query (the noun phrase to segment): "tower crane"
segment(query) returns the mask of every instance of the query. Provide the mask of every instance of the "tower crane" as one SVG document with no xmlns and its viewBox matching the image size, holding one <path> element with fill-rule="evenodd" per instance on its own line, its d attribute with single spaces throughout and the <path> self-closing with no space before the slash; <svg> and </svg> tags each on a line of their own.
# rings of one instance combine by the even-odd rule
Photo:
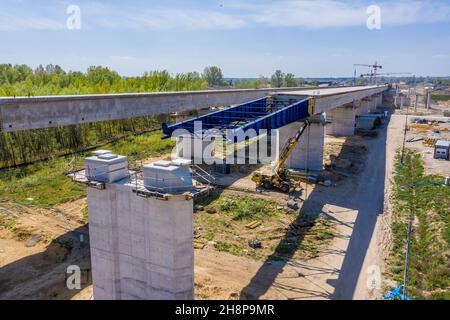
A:
<svg viewBox="0 0 450 320">
<path fill-rule="evenodd" d="M 375 79 L 375 84 L 377 84 L 377 78 L 378 70 L 383 68 L 381 64 L 380 66 L 376 60 L 374 64 L 354 64 L 354 66 L 358 66 L 369 67 L 370 69 L 370 74 L 372 75 L 370 78 L 370 82 L 372 82 L 372 79 Z"/>
</svg>

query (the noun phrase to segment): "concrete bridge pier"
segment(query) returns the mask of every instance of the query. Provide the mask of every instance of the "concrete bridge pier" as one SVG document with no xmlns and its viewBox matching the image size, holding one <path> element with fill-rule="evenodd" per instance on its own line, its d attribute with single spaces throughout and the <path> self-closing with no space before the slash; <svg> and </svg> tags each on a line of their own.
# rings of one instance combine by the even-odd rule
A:
<svg viewBox="0 0 450 320">
<path fill-rule="evenodd" d="M 379 108 L 383 106 L 383 94 L 377 94 L 379 95 L 375 95 L 376 99 L 376 108 Z"/>
<path fill-rule="evenodd" d="M 104 189 L 88 187 L 88 203 L 90 243 L 94 300 L 119 300 L 138 299 L 165 300 L 194 299 L 194 260 L 193 237 L 193 200 L 181 194 L 172 194 L 165 198 L 138 196 L 135 191 L 137 186 L 143 183 L 130 180 L 127 165 L 118 170 L 118 166 L 101 160 L 93 159 L 106 168 L 103 172 L 103 177 L 97 176 L 92 177 L 95 181 L 104 180 Z M 163 163 L 161 167 L 161 183 L 167 183 L 171 188 L 175 185 L 166 179 L 175 169 Z M 146 170 L 144 166 L 144 179 L 146 179 Z"/>
<path fill-rule="evenodd" d="M 323 115 L 319 115 L 309 118 L 310 123 L 300 138 L 299 142 L 286 163 L 287 168 L 308 170 L 315 171 L 319 171 L 323 170 L 324 141 L 325 129 L 325 119 Z M 295 122 L 279 129 L 278 134 L 279 143 L 278 144 L 280 150 L 282 150 L 289 138 L 293 137 L 296 133 L 304 124 L 301 122 Z"/>
<path fill-rule="evenodd" d="M 355 116 L 367 108 L 367 106 L 361 106 L 356 108 L 354 104 L 348 104 L 342 107 L 337 108 L 330 110 L 326 112 L 327 120 L 331 122 L 326 126 L 326 134 L 336 136 L 353 136 L 355 129 Z"/>
<path fill-rule="evenodd" d="M 200 137 L 195 136 L 189 134 L 187 135 L 183 135 L 176 137 L 176 142 L 175 153 L 172 158 L 179 158 L 191 160 L 197 164 L 207 163 L 214 160 L 214 145 L 213 141 L 209 139 L 205 140 Z"/>
<path fill-rule="evenodd" d="M 364 99 L 363 99 L 359 102 L 360 106 L 355 115 L 361 115 L 370 113 L 370 112 L 375 110 L 375 100 L 368 98 Z"/>
</svg>

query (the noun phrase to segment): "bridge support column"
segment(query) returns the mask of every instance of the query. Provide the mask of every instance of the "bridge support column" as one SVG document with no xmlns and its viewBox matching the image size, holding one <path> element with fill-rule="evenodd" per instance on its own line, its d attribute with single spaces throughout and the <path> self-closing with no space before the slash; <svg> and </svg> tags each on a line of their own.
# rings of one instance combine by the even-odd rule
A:
<svg viewBox="0 0 450 320">
<path fill-rule="evenodd" d="M 323 170 L 324 137 L 325 131 L 324 119 L 312 119 L 311 123 L 305 130 L 291 155 L 286 162 L 286 167 L 294 169 L 306 169 L 314 171 L 319 171 Z M 290 137 L 293 137 L 298 130 L 305 124 L 297 122 L 288 125 L 279 129 L 278 136 L 279 140 L 278 146 L 281 151 Z"/>
<path fill-rule="evenodd" d="M 212 161 L 212 159 L 214 152 L 213 148 L 214 144 L 211 140 L 204 140 L 199 137 L 194 137 L 190 135 L 185 135 L 179 136 L 176 139 L 175 157 L 180 158 L 186 159 L 193 160 L 194 163 L 200 164 L 210 160 Z"/>
<path fill-rule="evenodd" d="M 326 127 L 326 134 L 336 136 L 353 136 L 355 129 L 355 116 L 360 112 L 367 107 L 362 107 L 356 108 L 352 105 L 347 105 L 347 106 L 336 108 L 326 112 L 328 122 L 331 121 Z"/>
<path fill-rule="evenodd" d="M 377 98 L 376 96 L 372 96 L 368 98 L 369 102 L 369 109 L 367 113 L 374 112 L 376 110 L 377 106 Z"/>
<path fill-rule="evenodd" d="M 376 108 L 381 108 L 383 105 L 383 96 L 384 95 L 380 94 L 376 96 Z"/>
<path fill-rule="evenodd" d="M 194 298 L 194 260 L 193 237 L 193 200 L 181 195 L 169 196 L 166 201 L 151 197 L 142 197 L 133 192 L 135 184 L 127 178 L 118 181 L 106 183 L 103 190 L 88 187 L 89 228 L 94 300 L 112 299 L 117 300 L 136 299 L 173 300 Z"/>
<path fill-rule="evenodd" d="M 355 115 L 361 115 L 370 113 L 370 112 L 375 110 L 375 100 L 373 99 L 364 99 L 360 101 L 360 106 L 356 111 Z"/>
</svg>

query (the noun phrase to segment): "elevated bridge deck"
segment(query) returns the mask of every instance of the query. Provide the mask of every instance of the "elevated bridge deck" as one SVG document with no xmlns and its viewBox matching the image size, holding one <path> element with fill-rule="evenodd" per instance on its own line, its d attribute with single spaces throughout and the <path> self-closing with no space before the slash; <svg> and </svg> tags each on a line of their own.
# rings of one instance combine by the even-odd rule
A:
<svg viewBox="0 0 450 320">
<path fill-rule="evenodd" d="M 145 116 L 172 113 L 214 107 L 234 105 L 265 98 L 270 95 L 288 93 L 300 100 L 313 95 L 317 96 L 315 107 L 315 111 L 319 113 L 324 112 L 328 109 L 387 90 L 388 86 L 373 86 L 371 87 L 349 87 L 323 88 L 315 87 L 293 88 L 272 88 L 252 90 L 239 89 L 177 92 L 147 93 L 113 94 L 34 97 L 10 97 L 0 98 L 0 131 L 8 132 L 88 123 L 100 121 L 124 119 Z"/>
<path fill-rule="evenodd" d="M 214 128 L 220 130 L 225 134 L 229 130 L 235 131 L 253 129 L 258 133 L 262 129 L 270 130 L 280 128 L 294 122 L 314 115 L 319 114 L 340 106 L 381 93 L 388 88 L 385 86 L 366 86 L 360 87 L 318 88 L 307 90 L 300 90 L 277 93 L 267 97 L 234 106 L 198 117 L 190 119 L 171 125 L 163 124 L 163 132 L 166 137 L 170 137 L 176 129 L 182 129 L 194 134 L 195 126 L 195 122 L 201 122 L 202 129 L 203 131 Z"/>
</svg>

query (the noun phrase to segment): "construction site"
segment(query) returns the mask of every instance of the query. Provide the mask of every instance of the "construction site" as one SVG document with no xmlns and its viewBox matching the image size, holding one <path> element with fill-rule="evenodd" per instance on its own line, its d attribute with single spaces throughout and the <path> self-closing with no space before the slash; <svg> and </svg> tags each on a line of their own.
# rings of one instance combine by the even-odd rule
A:
<svg viewBox="0 0 450 320">
<path fill-rule="evenodd" d="M 448 294 L 448 279 L 434 291 L 426 291 L 413 281 L 414 291 L 402 291 L 407 284 L 408 268 L 404 269 L 405 247 L 414 235 L 411 231 L 406 234 L 407 219 L 395 215 L 400 180 L 395 180 L 407 167 L 409 158 L 423 161 L 423 178 L 410 184 L 415 196 L 422 190 L 439 189 L 438 210 L 427 209 L 424 217 L 442 213 L 448 220 L 449 196 L 449 175 L 450 105 L 431 103 L 429 89 L 405 85 L 372 83 L 364 86 L 317 87 L 249 90 L 219 90 L 141 94 L 116 94 L 73 96 L 0 98 L 0 123 L 3 133 L 163 114 L 177 114 L 174 122 L 161 124 L 162 131 L 157 132 L 159 141 L 169 141 L 172 149 L 136 162 L 113 149 L 97 149 L 77 158 L 64 170 L 65 188 L 78 188 L 78 199 L 45 206 L 38 205 L 33 195 L 24 194 L 22 202 L 0 197 L 0 299 L 59 299 L 98 300 L 155 299 L 159 300 L 260 299 L 382 299 L 390 292 L 400 298 Z M 75 288 L 69 288 L 70 269 L 74 265 L 81 271 L 81 280 Z M 397 239 L 392 223 L 405 222 L 404 239 Z M 417 213 L 408 224 L 419 230 L 423 218 Z M 446 225 L 436 221 L 435 232 L 445 232 Z M 444 262 L 449 244 L 442 243 Z"/>
</svg>

